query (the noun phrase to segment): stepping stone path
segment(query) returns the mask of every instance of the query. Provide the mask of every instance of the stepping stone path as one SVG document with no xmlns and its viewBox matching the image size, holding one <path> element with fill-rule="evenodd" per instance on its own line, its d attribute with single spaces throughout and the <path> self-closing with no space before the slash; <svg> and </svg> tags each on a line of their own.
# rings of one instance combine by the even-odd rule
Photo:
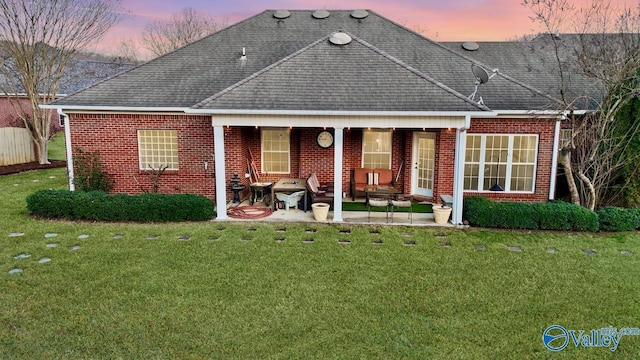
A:
<svg viewBox="0 0 640 360">
<path fill-rule="evenodd" d="M 10 237 L 20 237 L 25 235 L 24 233 L 18 232 L 14 232 L 7 235 Z"/>
<path fill-rule="evenodd" d="M 37 262 L 41 264 L 47 263 L 51 261 L 51 259 L 47 257 L 44 257 L 42 258 Z"/>
<path fill-rule="evenodd" d="M 307 238 L 302 240 L 304 241 L 302 242 L 307 243 L 313 243 L 314 241 L 314 240 L 310 238 Z"/>
<path fill-rule="evenodd" d="M 380 245 L 383 244 L 383 241 L 379 239 L 374 239 L 376 240 L 372 240 L 372 244 L 376 245 Z"/>
<path fill-rule="evenodd" d="M 76 251 L 80 249 L 80 246 L 79 245 L 75 245 L 70 247 L 69 246 L 69 251 Z"/>
<path fill-rule="evenodd" d="M 49 176 L 49 179 L 53 179 L 57 177 L 54 176 Z"/>
<path fill-rule="evenodd" d="M 521 252 L 524 250 L 519 246 L 510 245 L 509 247 L 508 245 L 508 249 L 513 252 Z"/>
<path fill-rule="evenodd" d="M 595 255 L 597 253 L 595 249 L 586 249 L 585 251 L 584 249 L 584 253 L 590 255 Z"/>
<path fill-rule="evenodd" d="M 54 248 L 60 245 L 57 243 L 49 243 L 45 245 L 45 247 L 50 248 Z"/>
<path fill-rule="evenodd" d="M 25 253 L 24 253 L 14 256 L 14 259 L 23 259 L 28 258 L 32 255 Z"/>
<path fill-rule="evenodd" d="M 146 238 L 146 239 L 151 240 L 157 239 L 159 237 L 156 235 L 148 235 Z"/>
<path fill-rule="evenodd" d="M 31 181 L 33 182 L 36 183 L 34 182 L 38 182 L 41 180 L 35 179 Z"/>
<path fill-rule="evenodd" d="M 343 240 L 339 240 L 338 243 L 343 245 L 347 245 L 351 243 L 349 240 L 341 239 Z"/>
<path fill-rule="evenodd" d="M 451 248 L 451 243 L 447 241 L 448 242 L 442 242 L 441 241 L 440 246 L 449 248 L 450 246 Z"/>
<path fill-rule="evenodd" d="M 46 238 L 51 238 L 56 237 L 59 235 L 56 233 L 48 233 L 43 236 Z"/>
<path fill-rule="evenodd" d="M 486 250 L 486 246 L 482 244 L 476 244 L 475 247 L 475 249 L 480 250 Z"/>
<path fill-rule="evenodd" d="M 182 241 L 189 241 L 191 238 L 188 236 L 181 236 L 177 238 L 179 239 L 177 240 Z"/>
<path fill-rule="evenodd" d="M 556 253 L 557 251 L 557 249 L 553 248 L 548 248 L 545 250 L 549 253 Z"/>
<path fill-rule="evenodd" d="M 278 243 L 281 243 L 285 241 L 285 238 L 279 237 L 281 238 L 277 238 L 274 240 Z"/>
<path fill-rule="evenodd" d="M 276 232 L 281 233 L 285 233 L 286 231 L 286 229 L 284 228 L 280 228 L 282 229 L 276 229 Z"/>
<path fill-rule="evenodd" d="M 113 238 L 116 239 L 122 239 L 124 236 L 125 235 L 119 234 L 115 234 Z"/>
<path fill-rule="evenodd" d="M 414 246 L 416 245 L 416 241 L 412 240 L 407 240 L 409 241 L 404 241 L 403 245 L 408 246 Z"/>
<path fill-rule="evenodd" d="M 86 234 L 82 234 L 78 236 L 78 239 L 85 239 L 89 238 L 89 235 Z"/>
<path fill-rule="evenodd" d="M 9 274 L 15 274 L 22 273 L 23 271 L 23 270 L 19 268 L 15 268 L 8 271 Z"/>
<path fill-rule="evenodd" d="M 308 233 L 314 233 L 318 230 L 314 229 L 306 229 L 305 232 Z"/>
<path fill-rule="evenodd" d="M 622 249 L 621 254 L 625 255 L 629 255 L 633 254 L 633 252 L 629 250 L 623 250 Z"/>
</svg>

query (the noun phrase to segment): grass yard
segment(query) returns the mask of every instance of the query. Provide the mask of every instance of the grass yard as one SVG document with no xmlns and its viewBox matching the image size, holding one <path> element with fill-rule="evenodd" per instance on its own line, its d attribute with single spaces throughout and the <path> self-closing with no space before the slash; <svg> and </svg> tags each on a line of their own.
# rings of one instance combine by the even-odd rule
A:
<svg viewBox="0 0 640 360">
<path fill-rule="evenodd" d="M 50 160 L 66 160 L 65 146 L 64 131 L 60 131 L 54 135 L 52 139 L 48 143 L 48 156 Z"/>
<path fill-rule="evenodd" d="M 574 330 L 608 327 L 640 327 L 640 279 L 636 272 L 640 265 L 640 237 L 638 233 L 607 235 L 442 229 L 394 226 L 373 228 L 343 225 L 234 223 L 126 224 L 74 223 L 30 219 L 25 211 L 25 196 L 38 189 L 65 188 L 65 169 L 53 169 L 0 177 L 0 359 L 43 359 L 136 358 L 147 359 L 288 359 L 292 358 L 381 359 L 565 359 L 636 358 L 640 350 L 640 336 L 624 336 L 614 354 L 608 349 L 576 347 L 571 343 L 562 352 L 552 353 L 542 345 L 542 332 L 554 323 Z M 522 247 L 523 252 L 509 251 L 510 245 Z M 596 249 L 596 255 L 584 254 L 585 249 Z M 22 273 L 8 274 L 18 267 Z M 22 253 L 31 257 L 14 259 Z"/>
</svg>

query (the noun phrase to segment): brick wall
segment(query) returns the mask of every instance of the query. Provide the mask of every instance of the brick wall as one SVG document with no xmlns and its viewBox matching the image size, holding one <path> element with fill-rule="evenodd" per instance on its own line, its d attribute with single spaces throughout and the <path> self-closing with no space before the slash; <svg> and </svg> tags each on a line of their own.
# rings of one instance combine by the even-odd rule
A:
<svg viewBox="0 0 640 360">
<path fill-rule="evenodd" d="M 99 151 L 102 163 L 106 171 L 114 177 L 115 185 L 113 192 L 135 194 L 143 192 L 143 188 L 149 190 L 153 187 L 147 173 L 139 169 L 137 129 L 155 129 L 178 130 L 179 162 L 179 171 L 166 171 L 159 180 L 160 193 L 188 193 L 204 195 L 214 200 L 213 132 L 210 117 L 177 115 L 121 114 L 70 114 L 70 122 L 72 135 L 71 139 L 74 156 L 77 155 L 78 148 L 85 152 Z M 208 161 L 208 170 L 203 166 Z"/>
<path fill-rule="evenodd" d="M 555 119 L 502 119 L 498 120 L 490 119 L 473 119 L 468 134 L 535 134 L 539 135 L 536 174 L 534 193 L 529 194 L 496 192 L 465 192 L 465 196 L 469 196 L 480 195 L 493 200 L 502 201 L 543 202 L 548 200 L 553 154 L 553 146 L 555 126 Z"/>
</svg>

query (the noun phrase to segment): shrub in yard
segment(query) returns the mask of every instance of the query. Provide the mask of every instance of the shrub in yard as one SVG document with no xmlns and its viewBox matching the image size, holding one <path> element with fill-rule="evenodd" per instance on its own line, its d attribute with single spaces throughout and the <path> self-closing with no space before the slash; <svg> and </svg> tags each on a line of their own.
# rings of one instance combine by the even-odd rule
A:
<svg viewBox="0 0 640 360">
<path fill-rule="evenodd" d="M 598 231 L 598 218 L 595 213 L 585 208 L 575 205 L 561 202 L 535 203 L 493 202 L 483 197 L 465 197 L 463 216 L 473 226 L 515 229 L 573 230 L 580 231 Z"/>
<path fill-rule="evenodd" d="M 640 213 L 639 209 L 628 209 L 610 206 L 599 209 L 597 212 L 600 224 L 600 229 L 607 231 L 632 231 L 640 227 Z"/>
<path fill-rule="evenodd" d="M 78 148 L 74 160 L 75 171 L 74 184 L 80 191 L 101 191 L 108 192 L 113 188 L 114 183 L 110 175 L 104 170 L 104 166 L 101 164 L 100 159 L 99 152 L 97 151 L 90 153 L 83 152 L 82 149 Z"/>
<path fill-rule="evenodd" d="M 214 215 L 214 205 L 212 201 L 202 196 L 187 194 L 170 195 L 160 194 L 144 194 L 137 196 L 132 196 L 124 194 L 107 194 L 99 191 L 85 192 L 72 192 L 64 190 L 46 190 L 34 193 L 27 197 L 27 208 L 31 214 L 48 218 L 65 218 L 71 220 L 119 221 L 154 222 L 203 221 L 211 219 Z"/>
</svg>

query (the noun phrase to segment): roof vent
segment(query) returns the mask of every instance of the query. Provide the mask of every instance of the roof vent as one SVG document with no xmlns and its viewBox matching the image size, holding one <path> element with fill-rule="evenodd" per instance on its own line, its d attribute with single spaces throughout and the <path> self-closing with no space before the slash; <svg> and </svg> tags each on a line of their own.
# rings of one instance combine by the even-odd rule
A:
<svg viewBox="0 0 640 360">
<path fill-rule="evenodd" d="M 366 18 L 369 14 L 366 10 L 355 10 L 351 12 L 351 17 L 355 18 L 356 19 L 362 19 Z"/>
<path fill-rule="evenodd" d="M 274 12 L 273 17 L 280 20 L 290 17 L 291 13 L 287 10 L 278 10 Z"/>
<path fill-rule="evenodd" d="M 316 19 L 324 19 L 328 17 L 329 17 L 330 13 L 326 10 L 317 10 L 313 12 L 312 16 Z"/>
<path fill-rule="evenodd" d="M 329 40 L 332 44 L 337 45 L 344 45 L 349 44 L 352 40 L 352 38 L 347 34 L 343 32 L 335 32 L 330 36 Z"/>
<path fill-rule="evenodd" d="M 475 51 L 479 49 L 479 45 L 475 42 L 465 42 L 462 44 L 462 48 L 468 51 Z"/>
</svg>

